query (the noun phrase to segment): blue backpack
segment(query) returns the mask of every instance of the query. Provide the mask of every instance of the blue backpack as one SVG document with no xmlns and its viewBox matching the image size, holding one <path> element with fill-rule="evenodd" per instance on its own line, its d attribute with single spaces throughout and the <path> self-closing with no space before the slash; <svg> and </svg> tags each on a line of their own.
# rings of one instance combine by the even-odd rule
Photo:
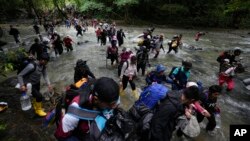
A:
<svg viewBox="0 0 250 141">
<path fill-rule="evenodd" d="M 157 84 L 153 84 L 145 88 L 143 92 L 140 95 L 139 100 L 136 101 L 135 104 L 137 106 L 143 105 L 142 104 L 146 106 L 150 109 L 153 109 L 154 107 L 158 102 L 159 101 L 165 98 L 167 95 L 169 91 L 167 87 L 161 84 L 155 83 Z"/>
</svg>

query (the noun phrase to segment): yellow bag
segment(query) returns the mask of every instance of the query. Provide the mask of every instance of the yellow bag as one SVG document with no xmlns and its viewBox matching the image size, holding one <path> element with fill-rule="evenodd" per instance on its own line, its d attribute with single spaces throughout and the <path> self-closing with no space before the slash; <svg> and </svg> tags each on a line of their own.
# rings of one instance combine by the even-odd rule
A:
<svg viewBox="0 0 250 141">
<path fill-rule="evenodd" d="M 173 48 L 177 47 L 177 41 L 173 41 L 172 46 Z"/>
<path fill-rule="evenodd" d="M 80 88 L 83 84 L 87 82 L 87 79 L 86 78 L 82 78 L 82 79 L 75 83 L 75 87 L 78 88 Z"/>
<path fill-rule="evenodd" d="M 142 46 L 144 41 L 145 40 L 141 39 L 138 41 L 138 46 Z"/>
</svg>

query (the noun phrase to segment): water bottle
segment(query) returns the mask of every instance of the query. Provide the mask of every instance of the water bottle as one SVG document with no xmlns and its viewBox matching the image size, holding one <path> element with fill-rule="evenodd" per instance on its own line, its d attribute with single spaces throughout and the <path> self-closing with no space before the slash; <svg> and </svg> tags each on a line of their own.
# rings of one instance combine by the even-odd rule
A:
<svg viewBox="0 0 250 141">
<path fill-rule="evenodd" d="M 215 117 L 216 125 L 215 129 L 216 127 L 217 129 L 221 128 L 221 117 L 219 113 L 215 113 L 214 115 Z"/>
<path fill-rule="evenodd" d="M 31 94 L 32 90 L 32 84 L 31 83 L 27 83 L 26 88 L 27 86 L 27 95 L 29 96 L 33 95 Z"/>
<path fill-rule="evenodd" d="M 32 106 L 31 105 L 30 97 L 25 93 L 27 92 L 23 92 L 21 97 L 20 98 L 21 107 L 23 111 L 27 111 L 27 110 L 31 109 Z"/>
</svg>

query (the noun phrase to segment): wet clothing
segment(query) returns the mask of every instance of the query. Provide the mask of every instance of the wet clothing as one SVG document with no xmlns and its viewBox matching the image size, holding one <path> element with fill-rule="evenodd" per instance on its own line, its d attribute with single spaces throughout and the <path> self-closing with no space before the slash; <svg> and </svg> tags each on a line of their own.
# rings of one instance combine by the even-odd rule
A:
<svg viewBox="0 0 250 141">
<path fill-rule="evenodd" d="M 42 75 L 43 75 L 45 82 L 46 80 L 47 85 L 50 85 L 50 81 L 47 74 L 47 70 L 45 66 L 39 64 L 39 62 L 34 62 L 36 66 L 35 67 L 33 63 L 28 64 L 18 75 L 17 77 L 20 85 L 21 86 L 25 85 L 23 84 L 31 83 L 32 85 L 32 94 L 36 99 L 37 102 L 41 102 L 42 100 L 42 94 L 38 91 L 40 91 L 40 80 Z"/>
<path fill-rule="evenodd" d="M 56 40 L 53 42 L 55 52 L 56 56 L 57 54 L 61 55 L 63 52 L 63 40 L 62 42 L 59 36 L 58 36 Z"/>
<path fill-rule="evenodd" d="M 99 31 L 99 29 L 94 32 L 96 32 L 97 42 L 98 44 L 100 39 L 101 41 L 101 31 L 102 33 L 101 28 Z"/>
<path fill-rule="evenodd" d="M 124 42 L 124 38 L 126 38 L 126 37 L 123 31 L 119 30 L 118 32 L 117 30 L 117 37 L 119 48 Z"/>
<path fill-rule="evenodd" d="M 82 27 L 80 25 L 76 25 L 75 27 L 77 31 L 77 32 L 76 36 L 80 35 L 83 36 L 82 31 Z"/>
<path fill-rule="evenodd" d="M 206 127 L 206 130 L 210 131 L 214 130 L 215 126 L 216 128 L 216 123 L 214 113 L 218 111 L 216 111 L 216 106 L 217 98 L 215 99 L 209 99 L 209 94 L 208 90 L 204 90 L 206 91 L 203 91 L 203 93 L 201 93 L 200 97 L 201 105 L 209 112 L 211 116 L 206 118 L 208 119 L 208 123 Z M 204 117 L 201 113 L 197 112 L 197 118 L 198 122 L 202 122 L 204 118 Z"/>
<path fill-rule="evenodd" d="M 44 51 L 43 47 L 45 47 L 43 45 L 38 43 L 34 43 L 34 45 L 33 43 L 29 50 L 29 54 L 32 54 L 34 57 L 36 55 L 37 56 L 36 59 L 39 60 L 41 56 Z"/>
<path fill-rule="evenodd" d="M 161 38 L 157 39 L 156 39 L 155 43 L 155 47 L 156 53 L 154 57 L 155 58 L 157 58 L 159 54 L 161 48 L 162 48 L 164 52 L 163 43 L 163 39 L 159 39 Z"/>
<path fill-rule="evenodd" d="M 220 72 L 224 71 L 222 69 L 224 61 L 224 59 L 229 59 L 229 63 L 232 65 L 234 63 L 238 61 L 234 58 L 236 58 L 236 55 L 234 55 L 234 51 L 232 50 L 230 51 L 226 51 L 220 54 L 217 58 L 217 62 L 221 63 L 220 64 L 220 68 L 219 72 Z"/>
<path fill-rule="evenodd" d="M 234 88 L 234 82 L 233 80 L 234 72 L 236 68 L 237 67 L 231 67 L 229 68 L 225 71 L 220 73 L 219 76 L 219 85 L 222 86 L 223 86 L 224 83 L 227 83 L 227 90 L 230 91 Z"/>
<path fill-rule="evenodd" d="M 120 55 L 120 61 L 118 67 L 118 78 L 120 76 L 122 67 L 124 63 L 125 62 L 129 60 L 131 53 L 126 51 L 127 52 L 122 52 Z"/>
<path fill-rule="evenodd" d="M 173 82 L 169 80 L 165 74 L 161 75 L 157 75 L 159 74 L 155 71 L 153 71 L 149 73 L 146 78 L 146 82 L 149 86 L 150 85 L 154 82 L 158 82 L 156 83 L 161 84 L 164 82 L 169 83 Z"/>
<path fill-rule="evenodd" d="M 179 67 L 181 68 L 175 68 L 175 69 L 170 77 L 173 81 L 174 79 L 177 80 L 173 82 L 172 85 L 172 90 L 180 90 L 186 87 L 186 84 L 190 76 L 190 70 L 186 71 L 185 72 L 184 67 Z M 178 83 L 175 82 L 178 81 Z"/>
<path fill-rule="evenodd" d="M 181 104 L 180 100 L 181 94 L 182 96 L 182 91 L 174 91 L 170 92 L 166 98 L 167 99 L 164 99 L 156 110 L 155 114 L 153 116 L 151 123 L 151 127 L 150 131 L 151 137 L 150 141 L 170 141 L 172 137 L 172 134 L 175 129 L 176 123 L 177 125 L 176 120 L 180 114 L 181 115 L 184 114 L 184 105 Z"/>
<path fill-rule="evenodd" d="M 170 53 L 173 49 L 175 52 L 175 54 L 178 53 L 178 47 L 179 45 L 178 40 L 173 40 L 168 44 L 169 46 L 169 51 L 166 53 Z"/>
<path fill-rule="evenodd" d="M 107 36 L 107 32 L 104 28 L 103 31 L 101 33 L 101 45 L 106 45 Z"/>
<path fill-rule="evenodd" d="M 67 141 L 71 140 L 76 141 L 95 141 L 99 138 L 107 120 L 106 117 L 103 116 L 101 111 L 100 110 L 96 110 L 96 112 L 100 112 L 100 116 L 99 114 L 94 120 L 80 119 L 85 117 L 78 117 L 72 114 L 68 113 L 65 114 L 56 130 L 54 136 L 60 141 Z M 87 110 L 93 110 L 92 97 L 92 95 L 85 93 L 75 97 L 70 105 L 71 106 L 75 107 L 80 109 L 83 108 Z M 94 123 L 98 123 L 95 126 Z"/>
<path fill-rule="evenodd" d="M 65 37 L 63 40 L 65 46 L 67 50 L 67 52 L 74 50 L 73 49 L 72 44 L 73 40 L 69 37 Z"/>
<path fill-rule="evenodd" d="M 14 39 L 16 43 L 20 43 L 19 36 L 20 32 L 15 28 L 10 28 L 9 34 L 12 35 L 13 35 Z"/>
<path fill-rule="evenodd" d="M 137 58 L 137 71 L 138 73 L 141 68 L 142 71 L 142 75 L 145 75 L 146 65 L 149 64 L 149 56 L 147 52 L 148 51 L 141 51 L 139 52 L 138 52 L 136 56 Z"/>
<path fill-rule="evenodd" d="M 93 73 L 92 73 L 88 67 L 85 68 L 81 70 L 80 68 L 75 67 L 74 77 L 74 81 L 75 83 L 82 79 L 83 78 L 88 78 L 88 76 L 89 76 L 95 79 L 95 77 Z"/>
<path fill-rule="evenodd" d="M 107 50 L 108 59 L 111 59 L 111 64 L 112 66 L 115 60 L 117 64 L 119 62 L 118 59 L 118 47 L 116 46 L 109 46 Z"/>
<path fill-rule="evenodd" d="M 137 71 L 136 64 L 132 64 L 128 61 L 129 62 L 124 62 L 122 68 L 120 78 L 122 79 L 123 89 L 123 90 L 126 89 L 128 81 L 130 83 L 132 90 L 135 90 L 136 88 L 135 83 L 133 81 L 134 77 L 137 76 Z M 131 78 L 131 80 L 128 79 Z"/>
<path fill-rule="evenodd" d="M 40 34 L 40 29 L 38 25 L 34 25 L 33 27 L 35 31 L 36 34 Z"/>
</svg>

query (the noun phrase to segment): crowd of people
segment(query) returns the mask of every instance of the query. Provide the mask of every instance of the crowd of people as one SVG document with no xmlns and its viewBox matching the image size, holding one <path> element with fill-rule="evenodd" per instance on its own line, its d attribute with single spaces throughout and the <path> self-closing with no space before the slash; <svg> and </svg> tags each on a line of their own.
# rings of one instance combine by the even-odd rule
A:
<svg viewBox="0 0 250 141">
<path fill-rule="evenodd" d="M 215 117 L 215 113 L 220 113 L 220 109 L 217 103 L 217 98 L 221 95 L 223 83 L 227 83 L 227 91 L 231 91 L 234 87 L 233 78 L 235 73 L 239 72 L 243 72 L 243 68 L 236 58 L 242 53 L 241 49 L 237 48 L 232 51 L 225 51 L 216 59 L 220 63 L 219 78 L 218 83 L 205 88 L 201 82 L 190 82 L 191 78 L 190 74 L 193 66 L 191 61 L 187 60 L 183 60 L 181 66 L 173 67 L 169 74 L 166 74 L 166 66 L 159 64 L 150 72 L 146 72 L 146 68 L 150 65 L 149 51 L 155 52 L 155 60 L 159 55 L 162 48 L 165 53 L 163 45 L 164 39 L 164 34 L 153 36 L 154 28 L 150 28 L 144 31 L 141 40 L 138 44 L 137 52 L 132 52 L 130 48 L 123 47 L 125 35 L 122 29 L 116 30 L 116 23 L 107 24 L 106 22 L 100 23 L 94 19 L 92 23 L 98 43 L 102 46 L 106 46 L 108 37 L 110 44 L 107 46 L 106 57 L 111 60 L 111 65 L 117 67 L 119 82 L 114 81 L 114 79 L 107 77 L 96 78 L 94 74 L 91 70 L 86 61 L 79 59 L 76 63 L 74 70 L 74 83 L 66 92 L 66 99 L 68 94 L 76 94 L 67 101 L 67 105 L 63 107 L 65 109 L 58 120 L 55 136 L 60 141 L 79 141 L 110 140 L 114 139 L 119 140 L 164 141 L 170 141 L 175 130 L 177 136 L 196 137 L 200 132 L 199 124 L 206 117 L 208 121 L 206 128 L 207 132 L 212 133 L 216 132 L 215 128 L 217 123 Z M 42 95 L 40 92 L 40 80 L 42 75 L 48 86 L 49 92 L 53 89 L 48 77 L 46 65 L 50 59 L 48 51 L 50 48 L 47 44 L 52 43 L 52 48 L 57 56 L 62 54 L 64 45 L 68 53 L 73 50 L 72 44 L 76 42 L 68 35 L 63 38 L 54 30 L 54 25 L 50 23 L 45 23 L 44 27 L 48 34 L 47 39 L 41 36 L 38 24 L 33 25 L 36 34 L 40 35 L 40 39 L 36 37 L 29 51 L 29 55 L 37 60 L 31 62 L 22 70 L 17 75 L 20 86 L 20 91 L 26 91 L 26 83 L 32 83 L 33 106 L 36 114 L 42 117 L 46 116 L 47 114 L 42 107 Z M 83 35 L 82 32 L 88 30 L 88 23 L 85 17 L 82 21 L 75 18 L 72 20 L 67 19 L 65 22 L 65 28 L 69 29 L 73 25 L 77 32 L 76 36 Z M 122 110 L 119 105 L 124 95 L 128 83 L 130 84 L 135 102 L 128 111 Z M 182 34 L 173 37 L 168 43 L 169 49 L 167 53 L 170 53 L 173 49 L 176 54 L 182 43 Z M 138 76 L 140 69 L 147 85 L 143 88 L 142 92 L 138 93 L 135 80 Z M 10 35 L 13 35 L 16 43 L 20 43 L 19 36 L 19 31 L 10 25 Z M 204 34 L 197 35 L 197 42 L 199 37 Z M 168 86 L 171 85 L 171 91 Z M 118 120 L 123 122 L 117 123 Z M 121 48 L 121 53 L 118 52 Z"/>
</svg>

